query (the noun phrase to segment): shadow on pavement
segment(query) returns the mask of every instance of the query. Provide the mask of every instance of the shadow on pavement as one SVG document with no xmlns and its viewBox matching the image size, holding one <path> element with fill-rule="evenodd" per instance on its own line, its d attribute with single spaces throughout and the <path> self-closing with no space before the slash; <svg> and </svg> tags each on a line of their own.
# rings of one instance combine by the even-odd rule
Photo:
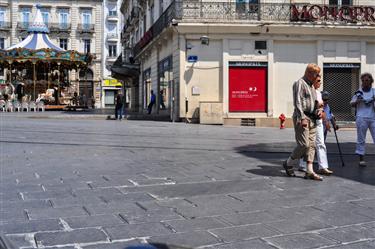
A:
<svg viewBox="0 0 375 249">
<path fill-rule="evenodd" d="M 342 143 L 340 144 L 344 159 L 345 167 L 342 166 L 336 143 L 327 143 L 326 146 L 327 146 L 329 166 L 334 172 L 334 176 L 339 177 L 366 184 L 375 185 L 375 158 L 373 152 L 373 145 L 366 145 L 369 151 L 365 159 L 368 166 L 363 168 L 358 166 L 358 157 L 354 154 L 355 148 L 355 143 Z M 247 173 L 251 173 L 256 175 L 272 177 L 278 177 L 283 175 L 287 177 L 282 167 L 282 163 L 290 154 L 294 147 L 295 143 L 288 142 L 290 143 L 262 143 L 243 146 L 235 148 L 237 152 L 248 157 L 257 159 L 258 160 L 264 162 L 264 164 L 260 164 L 253 168 L 246 170 Z M 302 178 L 303 174 L 297 174 L 297 177 Z M 317 164 L 314 164 L 314 168 L 317 169 Z"/>
</svg>

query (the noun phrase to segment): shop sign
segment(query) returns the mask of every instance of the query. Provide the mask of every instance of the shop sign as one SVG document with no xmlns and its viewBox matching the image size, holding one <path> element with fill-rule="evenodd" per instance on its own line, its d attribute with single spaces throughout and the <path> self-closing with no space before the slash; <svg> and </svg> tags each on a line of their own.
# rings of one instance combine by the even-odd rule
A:
<svg viewBox="0 0 375 249">
<path fill-rule="evenodd" d="M 352 63 L 325 63 L 323 66 L 323 68 L 360 68 L 360 64 Z"/>
<path fill-rule="evenodd" d="M 229 62 L 229 66 L 232 67 L 267 67 L 267 62 L 256 62 L 242 61 L 239 61 L 235 62 Z"/>
<path fill-rule="evenodd" d="M 267 67 L 257 67 L 234 66 L 229 67 L 229 112 L 266 112 L 267 104 Z"/>
<path fill-rule="evenodd" d="M 368 6 L 341 6 L 311 5 L 303 5 L 301 8 L 294 4 L 291 4 L 291 16 L 290 18 L 292 22 L 302 21 L 303 22 L 328 21 L 349 23 L 366 22 L 370 23 L 375 24 L 375 8 Z"/>
<path fill-rule="evenodd" d="M 104 82 L 103 86 L 119 87 L 123 86 L 121 85 L 123 84 L 116 79 L 105 79 Z"/>
</svg>

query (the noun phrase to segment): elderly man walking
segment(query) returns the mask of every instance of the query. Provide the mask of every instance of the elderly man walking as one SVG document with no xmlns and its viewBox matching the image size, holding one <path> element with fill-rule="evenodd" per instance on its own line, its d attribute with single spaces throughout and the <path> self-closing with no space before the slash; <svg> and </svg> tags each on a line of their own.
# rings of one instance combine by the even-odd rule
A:
<svg viewBox="0 0 375 249">
<path fill-rule="evenodd" d="M 317 106 L 317 97 L 316 92 L 313 86 L 314 82 L 319 78 L 321 69 L 315 64 L 308 64 L 306 68 L 304 76 L 298 80 L 293 85 L 293 102 L 294 106 L 293 121 L 295 132 L 295 137 L 297 145 L 287 160 L 282 164 L 288 176 L 295 176 L 293 166 L 297 163 L 299 159 L 303 157 L 307 163 L 307 170 L 305 175 L 305 179 L 320 180 L 320 182 L 323 178 L 315 173 L 313 169 L 313 163 L 315 152 L 316 126 L 316 120 L 320 118 L 322 114 L 321 110 Z"/>
</svg>

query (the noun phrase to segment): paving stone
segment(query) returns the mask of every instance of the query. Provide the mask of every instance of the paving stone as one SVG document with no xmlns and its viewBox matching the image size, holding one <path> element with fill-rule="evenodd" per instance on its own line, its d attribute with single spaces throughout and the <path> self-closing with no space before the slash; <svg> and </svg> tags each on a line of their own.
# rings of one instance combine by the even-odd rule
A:
<svg viewBox="0 0 375 249">
<path fill-rule="evenodd" d="M 298 215 L 294 216 L 294 217 L 280 221 L 267 223 L 268 226 L 273 228 L 282 233 L 287 234 L 292 233 L 305 232 L 312 231 L 320 229 L 329 228 L 333 226 L 324 223 L 324 220 L 320 221 L 316 220 L 315 219 L 308 216 Z"/>
<path fill-rule="evenodd" d="M 51 232 L 41 232 L 35 234 L 35 239 L 39 247 L 44 246 L 48 246 L 67 245 L 75 243 L 102 242 L 108 241 L 106 236 L 104 232 L 98 229 L 89 228 L 87 229 L 80 229 L 71 231 Z"/>
<path fill-rule="evenodd" d="M 167 234 L 171 234 L 172 232 L 170 229 L 166 228 L 163 224 L 159 223 L 143 223 L 141 224 L 133 224 L 116 226 L 106 227 L 105 229 L 110 236 L 112 240 L 127 239 L 138 237 L 146 237 Z"/>
<path fill-rule="evenodd" d="M 303 234 L 298 234 L 282 236 L 270 238 L 265 238 L 265 240 L 280 248 L 297 248 L 301 249 L 318 248 L 324 246 L 334 245 L 337 244 L 335 241 L 327 239 L 323 237 L 316 234 L 310 233 L 307 233 Z"/>
<path fill-rule="evenodd" d="M 109 203 L 109 202 L 124 201 L 128 202 L 137 201 L 148 201 L 155 200 L 149 194 L 145 193 L 123 193 L 125 194 L 121 194 L 109 196 L 103 196 L 103 200 L 104 200 Z"/>
<path fill-rule="evenodd" d="M 141 214 L 137 213 L 139 214 L 132 215 L 120 213 L 119 215 L 120 215 L 130 224 L 149 223 L 153 223 L 163 221 L 173 220 L 177 219 L 181 219 L 182 217 L 171 209 L 161 209 L 157 210 L 147 211 Z"/>
<path fill-rule="evenodd" d="M 60 224 L 59 220 L 55 219 L 47 219 L 43 220 L 34 220 L 26 222 L 13 222 L 1 225 L 0 227 L 0 231 L 4 233 L 14 234 L 23 233 L 33 233 L 41 231 L 45 231 L 62 230 L 63 227 Z"/>
<path fill-rule="evenodd" d="M 32 240 L 33 238 L 27 235 L 6 235 L 7 238 L 9 242 L 15 248 L 35 248 L 34 245 L 34 241 Z"/>
<path fill-rule="evenodd" d="M 214 234 L 218 236 L 219 238 L 223 239 L 224 242 L 233 242 L 243 240 L 256 239 L 254 238 L 267 237 L 277 235 L 282 233 L 274 231 L 261 224 L 257 224 L 259 225 L 250 225 L 240 226 L 230 227 L 215 229 L 210 229 L 209 231 Z"/>
<path fill-rule="evenodd" d="M 122 242 L 104 243 L 99 244 L 95 245 L 82 246 L 83 249 L 125 249 L 130 246 L 136 246 L 145 245 L 136 240 L 130 240 L 132 241 Z"/>
<path fill-rule="evenodd" d="M 275 249 L 275 247 L 266 243 L 266 242 L 259 239 L 254 239 L 252 240 L 248 240 L 232 243 L 222 244 L 213 246 L 207 248 L 218 249 L 262 249 Z"/>
<path fill-rule="evenodd" d="M 321 232 L 319 232 L 320 235 L 327 238 L 337 240 L 337 241 L 346 243 L 349 242 L 353 242 L 366 239 L 375 239 L 375 228 L 370 228 L 363 226 L 356 225 L 358 226 L 343 227 L 341 228 L 325 230 Z"/>
<path fill-rule="evenodd" d="M 163 223 L 169 224 L 175 230 L 178 232 L 189 232 L 197 230 L 206 230 L 216 228 L 220 228 L 224 227 L 229 226 L 229 225 L 213 217 L 206 217 L 208 218 L 204 218 L 188 219 L 190 220 L 183 219 L 166 221 Z"/>
<path fill-rule="evenodd" d="M 209 245 L 218 244 L 220 241 L 211 234 L 205 231 L 196 231 L 194 232 L 180 233 L 161 236 L 154 236 L 147 240 L 148 243 L 163 243 L 173 245 L 184 246 L 189 247 L 193 247 Z"/>
<path fill-rule="evenodd" d="M 111 203 L 103 203 L 89 204 L 85 205 L 86 210 L 92 215 L 111 214 L 120 214 L 118 213 L 133 215 L 141 215 L 145 214 L 145 210 L 140 207 L 134 203 L 113 202 Z"/>
<path fill-rule="evenodd" d="M 358 242 L 344 245 L 340 245 L 332 247 L 328 247 L 331 249 L 351 249 L 355 248 L 360 249 L 371 249 L 375 248 L 375 241 L 360 241 L 362 242 Z"/>
<path fill-rule="evenodd" d="M 35 200 L 52 199 L 61 198 L 72 197 L 72 193 L 69 191 L 64 190 L 62 191 L 45 191 L 31 192 L 27 192 L 23 193 L 25 200 Z"/>
<path fill-rule="evenodd" d="M 93 215 L 91 216 L 85 216 L 69 218 L 64 218 L 64 220 L 68 223 L 69 227 L 74 228 L 72 229 L 80 228 L 97 227 L 110 226 L 114 226 L 124 224 L 124 222 L 119 216 L 113 215 Z"/>
<path fill-rule="evenodd" d="M 36 208 L 31 209 L 27 209 L 27 212 L 29 216 L 30 220 L 42 219 L 53 218 L 58 218 L 83 216 L 87 216 L 89 214 L 81 207 L 76 207 L 72 206 L 74 207 L 58 208 L 48 208 L 34 209 Z"/>
<path fill-rule="evenodd" d="M 236 226 L 237 225 L 244 225 L 262 223 L 266 223 L 279 221 L 284 219 L 281 217 L 276 217 L 267 212 L 261 211 L 259 212 L 239 213 L 221 216 L 222 219 L 231 224 Z"/>
<path fill-rule="evenodd" d="M 44 208 L 51 207 L 51 205 L 49 201 L 47 200 L 30 200 L 26 201 L 20 200 L 16 200 L 18 201 L 2 201 L 1 204 L 1 209 L 9 211 L 11 208 L 12 210 L 16 209 L 37 208 Z"/>
<path fill-rule="evenodd" d="M 28 220 L 27 217 L 26 212 L 25 214 L 24 210 L 16 209 L 15 210 L 7 211 L 1 211 L 0 209 L 0 225 L 7 223 L 18 222 L 25 222 Z"/>
</svg>

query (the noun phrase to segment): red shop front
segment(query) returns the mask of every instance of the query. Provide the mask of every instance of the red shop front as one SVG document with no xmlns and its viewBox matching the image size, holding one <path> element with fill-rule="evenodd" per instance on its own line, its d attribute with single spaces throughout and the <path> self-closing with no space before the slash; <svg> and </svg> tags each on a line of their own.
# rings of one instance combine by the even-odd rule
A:
<svg viewBox="0 0 375 249">
<path fill-rule="evenodd" d="M 229 62 L 229 112 L 267 112 L 267 62 Z"/>
</svg>

